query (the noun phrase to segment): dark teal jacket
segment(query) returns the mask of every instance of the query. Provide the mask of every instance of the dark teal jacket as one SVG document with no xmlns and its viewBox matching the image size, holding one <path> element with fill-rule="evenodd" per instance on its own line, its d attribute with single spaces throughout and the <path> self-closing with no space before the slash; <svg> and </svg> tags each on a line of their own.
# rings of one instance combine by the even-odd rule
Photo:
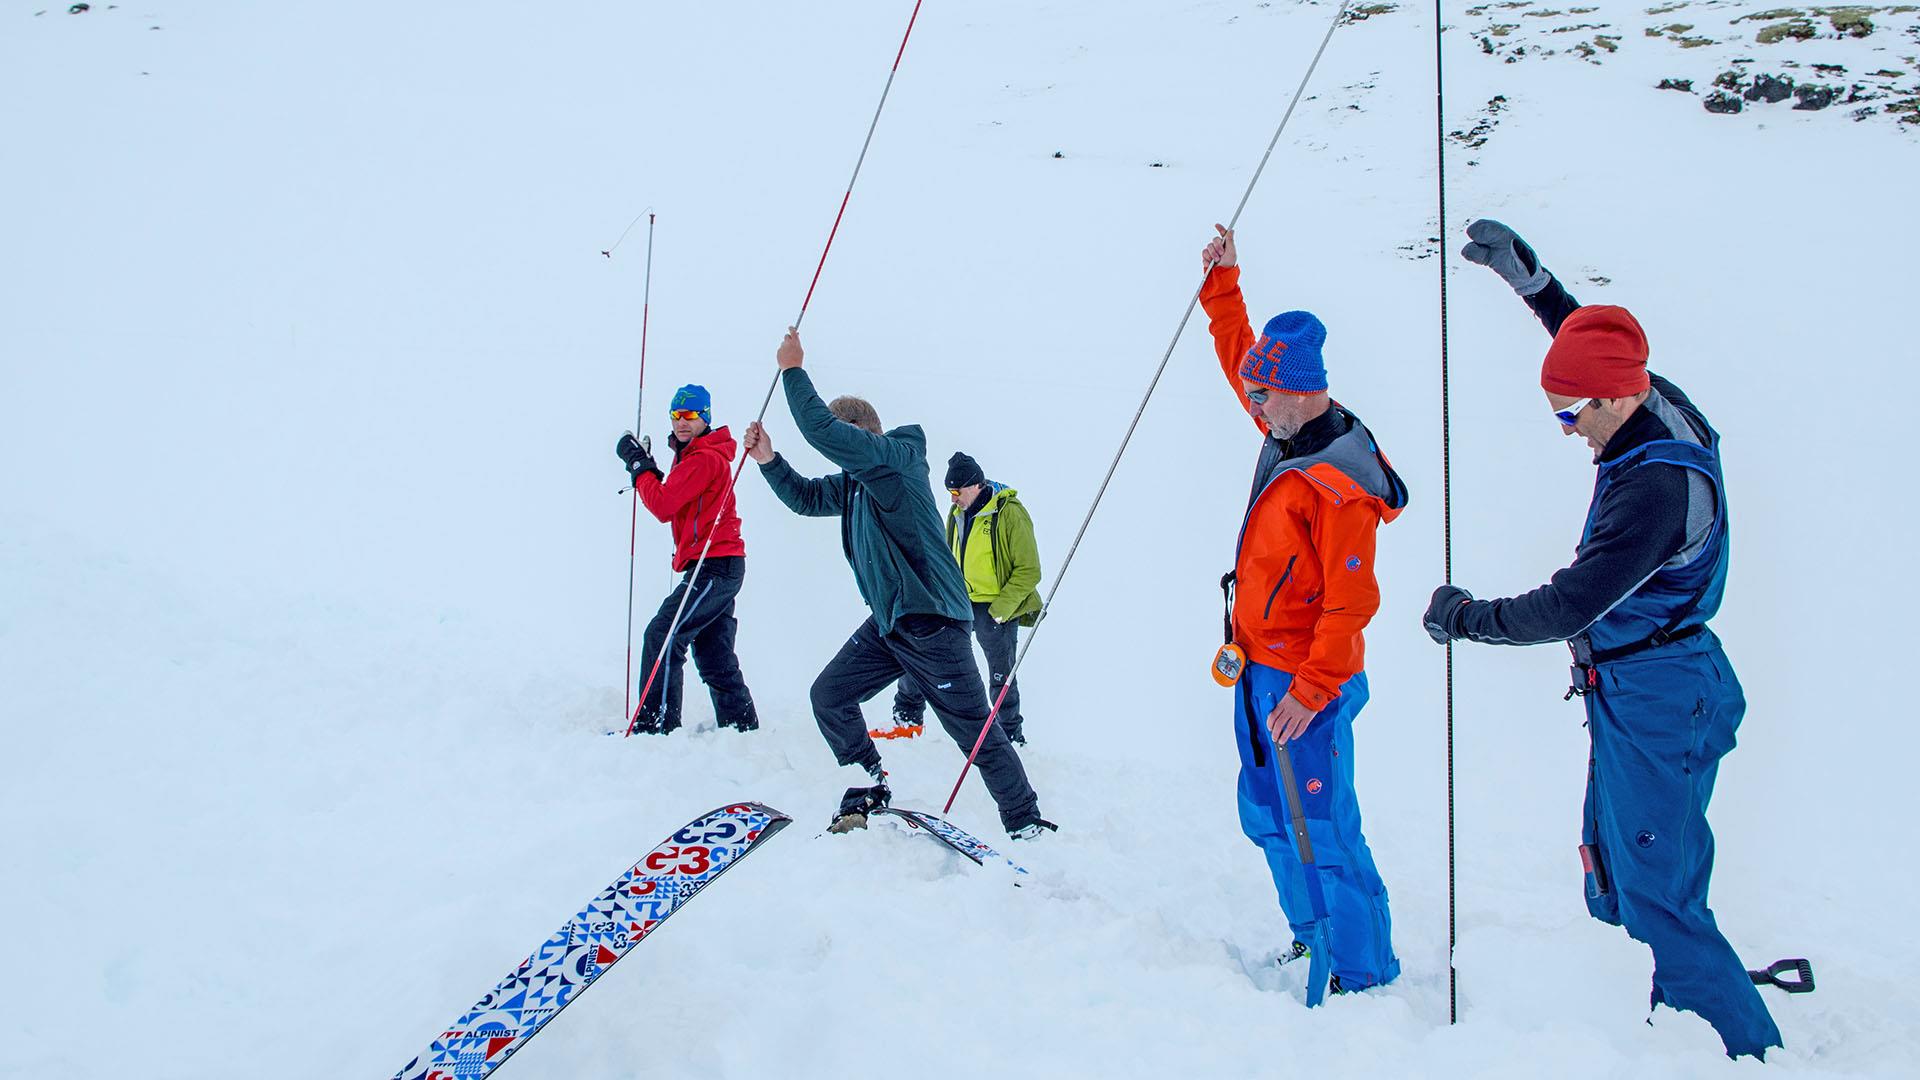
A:
<svg viewBox="0 0 1920 1080">
<path fill-rule="evenodd" d="M 817 479 L 802 477 L 780 454 L 759 469 L 775 494 L 787 507 L 804 516 L 841 516 L 843 549 L 881 634 L 890 633 L 901 615 L 931 613 L 967 623 L 973 615 L 960 569 L 948 550 L 939 512 L 932 497 L 924 434 L 918 425 L 907 425 L 876 435 L 832 416 L 802 368 L 784 371 L 782 381 L 793 417 L 806 442 L 844 472 Z"/>
</svg>

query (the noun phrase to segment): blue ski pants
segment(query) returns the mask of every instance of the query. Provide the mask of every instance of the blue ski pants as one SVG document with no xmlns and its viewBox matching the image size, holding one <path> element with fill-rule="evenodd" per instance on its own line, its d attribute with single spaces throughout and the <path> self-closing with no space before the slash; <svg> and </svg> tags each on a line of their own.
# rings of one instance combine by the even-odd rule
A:
<svg viewBox="0 0 1920 1080">
<path fill-rule="evenodd" d="M 1598 667 L 1598 685 L 1584 696 L 1592 745 L 1583 827 L 1588 909 L 1597 920 L 1624 927 L 1632 937 L 1650 946 L 1654 957 L 1652 1003 L 1697 1012 L 1719 1032 L 1730 1056 L 1763 1055 L 1766 1048 L 1781 1045 L 1781 1037 L 1739 957 L 1719 929 L 1706 903 L 1715 843 L 1705 815 L 1721 758 L 1731 749 L 1746 706 L 1742 689 L 1724 653 L 1709 634 L 1691 642 Z"/>
<path fill-rule="evenodd" d="M 1399 963 L 1391 948 L 1388 896 L 1364 837 L 1354 783 L 1353 720 L 1369 698 L 1365 672 L 1354 675 L 1300 736 L 1288 744 L 1328 915 L 1327 949 L 1331 970 L 1347 990 L 1389 983 L 1399 974 Z M 1241 762 L 1238 784 L 1239 815 L 1244 834 L 1264 851 L 1283 911 L 1297 940 L 1311 942 L 1315 919 L 1304 867 L 1293 845 L 1289 811 L 1265 718 L 1291 686 L 1292 674 L 1250 662 L 1236 688 L 1235 728 Z"/>
</svg>

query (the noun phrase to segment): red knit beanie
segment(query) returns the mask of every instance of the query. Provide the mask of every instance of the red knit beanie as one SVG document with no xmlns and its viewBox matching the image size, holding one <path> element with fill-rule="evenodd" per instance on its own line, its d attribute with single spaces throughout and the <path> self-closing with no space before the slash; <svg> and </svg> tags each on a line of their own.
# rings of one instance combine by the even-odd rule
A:
<svg viewBox="0 0 1920 1080">
<path fill-rule="evenodd" d="M 1648 345 L 1644 331 L 1630 312 L 1619 306 L 1596 305 L 1579 307 L 1563 321 L 1545 357 L 1541 373 L 1541 385 L 1547 392 L 1563 396 L 1612 398 L 1631 397 L 1651 387 L 1647 371 Z"/>
</svg>

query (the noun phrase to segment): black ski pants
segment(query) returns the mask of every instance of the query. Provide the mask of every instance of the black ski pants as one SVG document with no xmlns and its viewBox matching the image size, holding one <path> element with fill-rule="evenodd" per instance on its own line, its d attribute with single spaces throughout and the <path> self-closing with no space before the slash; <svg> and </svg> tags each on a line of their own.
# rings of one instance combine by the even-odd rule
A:
<svg viewBox="0 0 1920 1080">
<path fill-rule="evenodd" d="M 987 658 L 989 673 L 987 692 L 990 705 L 1008 679 L 1016 659 L 1018 622 L 1011 620 L 1005 623 L 995 622 L 990 613 L 991 603 L 976 601 L 973 605 L 973 632 Z M 927 699 L 911 675 L 900 678 L 893 709 L 896 716 L 912 720 L 923 719 Z M 1017 680 L 1007 691 L 996 718 L 1010 740 L 1022 738 L 1023 724 Z"/>
<path fill-rule="evenodd" d="M 665 658 L 640 707 L 643 717 L 665 732 L 680 726 L 685 655 L 691 646 L 695 666 L 710 691 L 717 719 L 722 726 L 758 727 L 755 708 L 735 653 L 737 626 L 734 601 L 744 581 L 744 556 L 725 556 L 707 558 Z M 693 573 L 690 568 L 676 588 L 666 597 L 645 630 L 638 684 L 644 687 L 665 642 L 668 630 Z"/>
<path fill-rule="evenodd" d="M 869 734 L 859 705 L 907 674 L 921 687 L 944 728 L 964 753 L 971 750 L 990 712 L 965 625 L 938 615 L 908 615 L 901 618 L 890 634 L 881 635 L 873 618 L 866 619 L 817 678 L 811 687 L 811 701 L 819 728 L 840 765 L 879 765 L 879 751 Z M 1015 749 L 997 722 L 988 731 L 975 760 L 976 770 L 997 804 L 1003 825 L 1009 832 L 1039 819 L 1038 801 Z"/>
</svg>

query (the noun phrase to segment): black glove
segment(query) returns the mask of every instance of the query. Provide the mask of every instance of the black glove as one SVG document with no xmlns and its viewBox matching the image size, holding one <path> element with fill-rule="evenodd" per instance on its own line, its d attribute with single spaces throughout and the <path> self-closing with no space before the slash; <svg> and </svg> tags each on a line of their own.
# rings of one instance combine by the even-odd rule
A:
<svg viewBox="0 0 1920 1080">
<path fill-rule="evenodd" d="M 1469 224 L 1467 231 L 1471 241 L 1460 252 L 1468 261 L 1489 267 L 1498 274 L 1522 297 L 1532 296 L 1542 290 L 1551 279 L 1551 273 L 1541 266 L 1533 249 L 1510 228 L 1493 219 L 1480 219 Z"/>
<path fill-rule="evenodd" d="M 1474 599 L 1469 592 L 1456 586 L 1444 585 L 1437 588 L 1423 617 L 1423 627 L 1437 644 L 1446 644 L 1452 640 L 1464 636 L 1460 624 L 1465 604 Z"/>
<path fill-rule="evenodd" d="M 652 472 L 658 480 L 663 477 L 650 452 L 650 437 L 644 436 L 636 440 L 632 432 L 623 434 L 616 445 L 616 452 L 626 466 L 629 476 L 636 481 L 639 475 L 644 472 Z"/>
</svg>

